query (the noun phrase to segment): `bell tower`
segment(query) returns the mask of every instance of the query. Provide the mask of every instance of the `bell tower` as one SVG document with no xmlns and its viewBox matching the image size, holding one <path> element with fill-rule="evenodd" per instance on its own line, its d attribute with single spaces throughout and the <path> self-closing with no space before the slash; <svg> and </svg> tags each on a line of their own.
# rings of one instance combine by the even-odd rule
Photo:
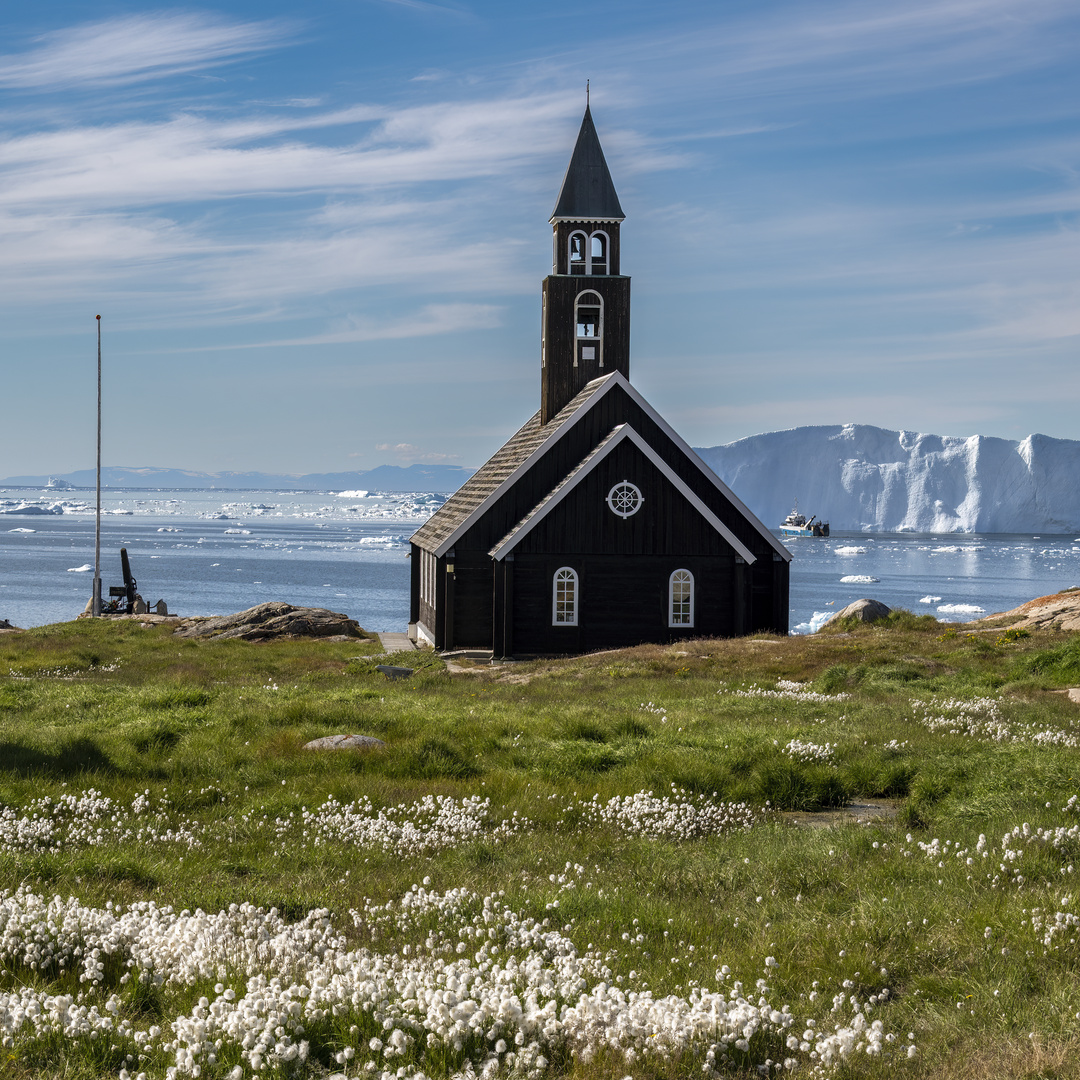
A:
<svg viewBox="0 0 1080 1080">
<path fill-rule="evenodd" d="M 541 361 L 541 424 L 547 424 L 589 381 L 617 370 L 629 379 L 629 339 L 630 277 L 620 275 L 620 228 L 624 215 L 587 105 L 577 139 L 550 221 L 553 227 L 553 273 L 543 281 Z"/>
</svg>

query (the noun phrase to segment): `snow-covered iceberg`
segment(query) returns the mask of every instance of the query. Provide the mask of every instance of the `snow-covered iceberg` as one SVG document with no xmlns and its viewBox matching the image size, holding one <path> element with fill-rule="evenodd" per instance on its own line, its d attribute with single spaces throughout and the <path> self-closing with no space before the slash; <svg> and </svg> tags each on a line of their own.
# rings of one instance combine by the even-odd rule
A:
<svg viewBox="0 0 1080 1080">
<path fill-rule="evenodd" d="M 1019 441 L 982 436 L 952 437 L 888 430 L 865 425 L 803 427 L 757 435 L 697 452 L 767 526 L 776 528 L 798 498 L 800 510 L 829 522 L 833 530 L 912 532 L 1060 533 L 1080 530 L 1080 441 L 1056 439 L 1036 434 Z"/>
</svg>

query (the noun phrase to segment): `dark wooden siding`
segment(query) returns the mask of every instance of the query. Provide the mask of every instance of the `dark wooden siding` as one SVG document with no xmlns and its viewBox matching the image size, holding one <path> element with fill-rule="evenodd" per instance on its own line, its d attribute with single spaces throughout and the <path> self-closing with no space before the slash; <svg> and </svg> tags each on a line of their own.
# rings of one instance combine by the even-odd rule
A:
<svg viewBox="0 0 1080 1080">
<path fill-rule="evenodd" d="M 591 380 L 617 370 L 629 379 L 630 281 L 629 277 L 572 275 L 546 278 L 543 284 L 544 360 L 541 371 L 541 418 L 545 424 L 553 417 Z M 579 293 L 586 290 L 595 292 L 603 298 L 603 353 L 595 360 L 574 364 L 576 343 L 575 300 Z"/>
<path fill-rule="evenodd" d="M 517 555 L 514 565 L 513 651 L 517 656 L 583 652 L 604 648 L 625 647 L 647 642 L 666 642 L 704 636 L 728 637 L 736 633 L 734 597 L 735 578 L 733 557 L 714 558 L 618 555 L 574 555 L 552 554 Z M 552 593 L 554 573 L 563 565 L 572 567 L 579 574 L 579 607 L 577 627 L 552 625 Z M 695 626 L 674 628 L 668 626 L 668 591 L 670 574 L 677 569 L 688 569 L 695 576 Z"/>
<path fill-rule="evenodd" d="M 666 614 L 645 617 L 644 607 L 656 608 L 656 598 L 645 600 L 658 579 L 664 604 L 668 569 L 649 567 L 642 577 L 619 578 L 605 568 L 592 595 L 598 603 L 595 626 L 551 627 L 549 551 L 558 561 L 550 571 L 579 557 L 593 559 L 617 551 L 619 558 L 703 557 L 728 567 L 724 581 L 712 576 L 721 571 L 711 568 L 699 584 L 710 581 L 708 595 L 714 598 L 717 615 L 699 619 L 693 633 L 725 636 L 762 630 L 788 632 L 789 566 L 760 532 L 660 427 L 620 387 L 614 387 L 576 419 L 550 449 L 455 542 L 455 574 L 451 590 L 454 602 L 448 637 L 455 645 L 491 649 L 496 622 L 499 642 L 512 640 L 514 654 L 561 652 L 670 639 L 682 633 L 666 628 Z M 753 565 L 741 565 L 726 543 L 636 447 L 625 442 L 604 461 L 519 546 L 512 593 L 514 614 L 509 630 L 494 607 L 493 568 L 488 553 L 620 423 L 629 423 L 698 497 L 757 558 Z M 612 514 L 604 500 L 613 482 L 627 478 L 641 487 L 647 501 L 641 513 L 623 522 Z M 613 597 L 634 588 L 633 611 L 616 618 L 605 641 L 605 621 L 613 607 L 603 600 L 610 585 Z M 421 620 L 435 631 L 435 616 L 421 606 Z M 544 559 L 544 580 L 537 584 L 536 558 Z M 440 559 L 440 588 L 446 576 Z M 445 645 L 440 628 L 437 643 Z"/>
<path fill-rule="evenodd" d="M 453 643 L 455 648 L 492 649 L 493 615 L 493 562 L 488 553 L 456 549 L 453 561 L 454 575 Z"/>
<path fill-rule="evenodd" d="M 609 238 L 609 275 L 619 275 L 621 254 L 620 247 L 620 222 L 597 222 L 561 221 L 556 223 L 553 231 L 554 255 L 554 274 L 569 275 L 569 248 L 568 241 L 571 234 L 580 231 L 589 235 L 596 231 L 605 232 Z"/>
<path fill-rule="evenodd" d="M 564 552 L 602 554 L 658 555 L 663 554 L 734 555 L 730 546 L 636 445 L 626 440 L 593 468 L 521 541 L 514 553 Z M 612 512 L 606 501 L 612 486 L 627 480 L 639 488 L 644 499 L 638 512 L 624 519 Z"/>
<path fill-rule="evenodd" d="M 773 547 L 682 451 L 621 388 L 615 387 L 589 408 L 516 484 L 498 500 L 455 544 L 458 549 L 490 550 L 620 423 L 630 423 L 731 531 L 756 555 L 772 555 Z"/>
</svg>

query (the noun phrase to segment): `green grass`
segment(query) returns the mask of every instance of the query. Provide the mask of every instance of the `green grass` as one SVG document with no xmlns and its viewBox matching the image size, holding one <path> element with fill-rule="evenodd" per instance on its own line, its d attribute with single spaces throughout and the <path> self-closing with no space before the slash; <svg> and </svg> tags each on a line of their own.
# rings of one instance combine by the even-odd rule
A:
<svg viewBox="0 0 1080 1080">
<path fill-rule="evenodd" d="M 0 889 L 76 896 L 87 905 L 155 903 L 214 912 L 242 901 L 277 908 L 291 920 L 324 906 L 358 946 L 369 943 L 347 912 L 398 898 L 427 876 L 434 888 L 500 892 L 513 910 L 556 919 L 583 952 L 592 945 L 609 957 L 612 979 L 645 981 L 657 997 L 715 983 L 720 963 L 752 988 L 768 955 L 777 958 L 770 992 L 800 1016 L 830 1021 L 833 994 L 890 992 L 872 1015 L 901 1037 L 913 1030 L 920 1051 L 913 1061 L 852 1060 L 833 1071 L 840 1077 L 1080 1077 L 1080 934 L 1058 936 L 1047 950 L 1031 925 L 1032 910 L 1059 911 L 1075 892 L 1080 840 L 1032 847 L 1007 873 L 975 850 L 981 833 L 993 848 L 1014 825 L 1057 827 L 1080 821 L 1060 811 L 1080 789 L 1080 750 L 1025 738 L 1014 741 L 928 731 L 911 703 L 994 697 L 1011 730 L 1080 733 L 1080 712 L 1059 689 L 1080 683 L 1079 640 L 1065 635 L 970 634 L 913 615 L 881 624 L 806 637 L 707 641 L 448 674 L 436 657 L 418 656 L 413 678 L 390 682 L 375 670 L 374 642 L 179 642 L 164 628 L 85 620 L 0 637 L 0 810 L 94 788 L 127 807 L 139 793 L 168 800 L 167 823 L 195 822 L 203 833 L 200 847 L 133 841 L 54 852 L 0 849 Z M 408 857 L 374 846 L 311 842 L 296 822 L 329 798 L 390 808 L 429 796 L 489 797 L 494 821 L 519 813 L 531 828 Z M 752 830 L 684 841 L 646 839 L 587 822 L 583 803 L 648 791 L 664 796 L 674 786 L 689 798 L 750 803 L 762 817 Z M 22 1041 L 0 1050 L 0 1076 L 115 1077 L 124 1057 L 87 1041 Z M 130 1015 L 173 1016 L 210 989 L 121 985 L 119 971 L 108 976 Z M 592 1077 L 701 1075 L 700 1060 L 628 1066 L 616 1054 L 594 1060 L 552 1062 L 553 1073 Z M 352 732 L 377 736 L 386 746 L 369 753 L 311 753 L 303 744 L 321 735 Z M 846 699 L 808 702 L 735 694 L 756 685 L 771 690 L 782 678 Z M 78 986 L 13 967 L 0 970 L 0 992 L 27 983 L 78 992 Z M 895 808 L 896 815 L 860 825 L 842 809 L 869 800 Z M 832 746 L 831 761 L 799 761 L 783 751 L 791 740 Z M 569 864 L 581 867 L 581 885 L 562 891 L 553 881 Z M 432 926 L 397 931 L 396 944 L 418 946 Z M 937 859 L 919 849 L 936 838 L 950 847 Z M 338 1038 L 329 1027 L 310 1034 L 314 1047 Z M 151 1076 L 164 1075 L 165 1059 L 145 1064 Z"/>
</svg>

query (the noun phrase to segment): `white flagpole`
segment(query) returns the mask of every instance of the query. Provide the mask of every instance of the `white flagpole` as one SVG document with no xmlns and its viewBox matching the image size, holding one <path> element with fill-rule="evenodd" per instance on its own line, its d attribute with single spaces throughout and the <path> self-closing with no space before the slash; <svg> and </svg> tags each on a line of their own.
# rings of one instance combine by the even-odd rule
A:
<svg viewBox="0 0 1080 1080">
<path fill-rule="evenodd" d="M 97 315 L 97 444 L 96 471 L 96 514 L 95 537 L 95 561 L 93 587 L 92 615 L 99 618 L 102 612 L 100 563 L 101 531 L 101 389 L 102 382 L 101 367 L 101 316 Z"/>
</svg>

